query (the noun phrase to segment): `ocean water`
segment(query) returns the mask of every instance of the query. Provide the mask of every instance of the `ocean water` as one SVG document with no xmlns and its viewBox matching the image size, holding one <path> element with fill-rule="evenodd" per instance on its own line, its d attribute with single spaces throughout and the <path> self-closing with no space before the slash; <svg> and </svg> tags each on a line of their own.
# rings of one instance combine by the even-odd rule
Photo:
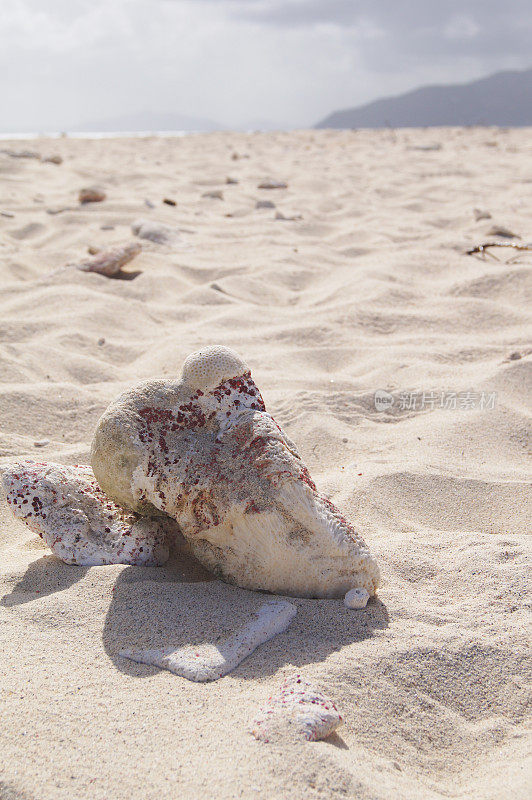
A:
<svg viewBox="0 0 532 800">
<path fill-rule="evenodd" d="M 95 139 L 110 138 L 132 138 L 167 137 L 165 138 L 180 137 L 202 133 L 202 131 L 187 131 L 179 130 L 177 131 L 142 131 L 120 132 L 112 131 L 108 132 L 104 131 L 100 132 L 51 132 L 47 131 L 28 133 L 0 133 L 0 140 L 32 140 L 40 138 L 50 138 L 54 139 L 65 138 Z"/>
</svg>

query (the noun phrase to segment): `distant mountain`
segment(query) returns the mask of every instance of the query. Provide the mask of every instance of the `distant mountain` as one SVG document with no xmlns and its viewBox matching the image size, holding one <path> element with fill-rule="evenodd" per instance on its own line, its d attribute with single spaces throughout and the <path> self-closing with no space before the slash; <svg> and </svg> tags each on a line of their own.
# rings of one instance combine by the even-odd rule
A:
<svg viewBox="0 0 532 800">
<path fill-rule="evenodd" d="M 487 125 L 516 126 L 532 126 L 532 68 L 524 71 L 506 71 L 466 84 L 423 87 L 399 96 L 384 98 L 365 105 L 333 113 L 317 124 L 315 128 L 358 128 L 446 126 Z"/>
<path fill-rule="evenodd" d="M 224 130 L 225 126 L 209 119 L 191 117 L 175 113 L 157 113 L 146 111 L 111 118 L 89 121 L 67 129 L 71 132 L 104 132 L 179 131 L 197 131 L 206 132 Z"/>
</svg>

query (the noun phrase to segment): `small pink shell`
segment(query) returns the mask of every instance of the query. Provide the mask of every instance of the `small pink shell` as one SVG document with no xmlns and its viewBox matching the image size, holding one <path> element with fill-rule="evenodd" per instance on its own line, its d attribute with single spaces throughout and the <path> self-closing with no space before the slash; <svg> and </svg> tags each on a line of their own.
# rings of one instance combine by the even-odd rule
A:
<svg viewBox="0 0 532 800">
<path fill-rule="evenodd" d="M 138 243 L 132 243 L 127 245 L 100 252 L 94 258 L 85 260 L 76 265 L 77 269 L 88 272 L 95 272 L 110 277 L 119 273 L 124 265 L 133 260 L 142 251 L 142 246 Z"/>
<path fill-rule="evenodd" d="M 259 740 L 267 742 L 292 734 L 310 741 L 314 741 L 326 738 L 341 724 L 342 719 L 334 703 L 318 688 L 297 675 L 283 684 L 278 693 L 270 697 L 253 722 L 251 733 Z"/>
</svg>

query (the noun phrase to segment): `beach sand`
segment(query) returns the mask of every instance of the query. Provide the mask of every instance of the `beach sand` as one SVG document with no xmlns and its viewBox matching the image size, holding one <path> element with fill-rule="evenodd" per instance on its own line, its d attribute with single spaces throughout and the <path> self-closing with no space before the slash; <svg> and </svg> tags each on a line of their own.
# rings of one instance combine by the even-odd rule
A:
<svg viewBox="0 0 532 800">
<path fill-rule="evenodd" d="M 532 151 L 530 130 L 448 129 L 388 131 L 316 131 L 88 140 L 64 138 L 2 143 L 0 148 L 63 156 L 61 165 L 0 153 L 0 465 L 14 459 L 87 464 L 93 428 L 108 403 L 124 388 L 150 377 L 178 375 L 187 354 L 217 342 L 238 350 L 248 362 L 270 412 L 296 443 L 317 484 L 359 528 L 382 566 L 383 586 L 364 611 L 349 611 L 340 600 L 294 600 L 299 612 L 289 629 L 262 646 L 230 674 L 211 684 L 199 684 L 118 656 L 121 648 L 209 642 L 243 622 L 264 596 L 221 584 L 183 552 L 162 568 L 113 566 L 87 568 L 64 565 L 0 502 L 1 653 L 0 798 L 12 800 L 162 800 L 166 798 L 352 798 L 359 800 L 524 799 L 530 792 L 526 728 L 530 669 L 526 638 L 526 563 L 530 500 L 526 458 L 529 427 L 531 253 L 512 264 L 463 254 L 466 249 L 494 238 L 492 226 L 505 226 L 526 242 L 532 240 Z M 322 688 L 339 708 L 345 723 L 325 742 L 258 742 L 249 732 L 255 714 L 282 682 L 298 672 Z M 128 268 L 142 273 L 128 282 L 61 267 L 87 259 L 87 250 L 135 241 L 130 225 L 140 217 L 181 230 L 171 247 L 148 242 Z M 106 201 L 79 206 L 78 191 L 95 185 L 106 191 Z M 393 407 L 379 412 L 373 399 L 378 389 L 393 394 Z M 287 182 L 287 189 L 257 189 L 268 178 Z M 258 200 L 270 200 L 277 208 L 255 208 Z M 476 221 L 474 208 L 492 215 Z M 201 195 L 220 190 L 224 199 Z"/>
</svg>

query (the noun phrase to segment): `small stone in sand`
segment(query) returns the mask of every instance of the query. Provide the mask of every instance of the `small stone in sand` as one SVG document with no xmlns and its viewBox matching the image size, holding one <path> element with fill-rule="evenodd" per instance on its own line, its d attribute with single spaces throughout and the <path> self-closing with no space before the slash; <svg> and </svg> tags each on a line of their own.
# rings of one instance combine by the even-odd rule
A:
<svg viewBox="0 0 532 800">
<path fill-rule="evenodd" d="M 298 214 L 290 216 L 285 216 L 282 212 L 278 211 L 277 210 L 275 217 L 276 220 L 289 221 L 295 221 L 300 220 L 302 219 L 302 215 Z"/>
<path fill-rule="evenodd" d="M 99 347 L 104 345 L 106 341 L 104 337 L 100 337 L 102 338 L 99 338 L 97 343 Z"/>
<path fill-rule="evenodd" d="M 283 181 L 271 180 L 265 180 L 258 185 L 258 189 L 283 189 L 287 188 L 287 183 Z"/>
<path fill-rule="evenodd" d="M 258 200 L 255 207 L 257 209 L 272 209 L 276 208 L 275 204 L 271 201 L 267 200 Z"/>
<path fill-rule="evenodd" d="M 510 360 L 518 360 L 522 358 L 522 355 L 518 352 L 512 352 L 509 357 Z"/>
<path fill-rule="evenodd" d="M 91 245 L 87 248 L 89 254 L 94 255 L 95 255 L 100 252 L 101 248 L 97 246 Z"/>
<path fill-rule="evenodd" d="M 227 177 L 226 180 L 226 184 L 237 184 L 240 182 L 236 179 L 231 177 Z"/>
<path fill-rule="evenodd" d="M 84 204 L 95 202 L 100 202 L 106 199 L 106 195 L 104 191 L 95 187 L 81 189 L 79 193 L 79 203 Z"/>
<path fill-rule="evenodd" d="M 355 609 L 361 609 L 366 607 L 369 599 L 369 594 L 365 588 L 354 588 L 347 592 L 344 598 L 344 603 L 348 608 Z"/>
<path fill-rule="evenodd" d="M 62 164 L 63 160 L 61 156 L 59 155 L 51 155 L 53 156 L 48 156 L 41 159 L 43 163 L 50 163 L 58 165 Z"/>
<path fill-rule="evenodd" d="M 172 227 L 163 223 L 142 219 L 138 219 L 132 225 L 132 232 L 139 237 L 153 242 L 159 244 L 171 245 L 180 242 L 180 235 L 178 229 Z"/>
<path fill-rule="evenodd" d="M 439 151 L 442 149 L 442 145 L 439 143 L 432 144 L 415 146 L 408 146 L 406 150 L 419 151 Z"/>
<path fill-rule="evenodd" d="M 115 226 L 111 225 L 103 225 L 99 227 L 101 228 L 100 229 L 104 231 L 110 230 L 114 230 L 115 228 Z"/>
<path fill-rule="evenodd" d="M 172 199 L 168 198 L 164 198 L 163 201 L 164 204 L 171 206 L 175 206 L 178 204 Z"/>
<path fill-rule="evenodd" d="M 213 190 L 211 191 L 203 192 L 202 197 L 206 198 L 223 200 L 224 199 L 222 190 Z"/>
<path fill-rule="evenodd" d="M 46 439 L 42 439 L 44 440 L 38 440 L 33 443 L 36 448 L 39 448 L 47 446 L 50 442 L 50 440 Z"/>
<path fill-rule="evenodd" d="M 476 208 L 473 211 L 475 219 L 476 222 L 486 219 L 491 219 L 491 215 L 490 212 Z"/>
</svg>

